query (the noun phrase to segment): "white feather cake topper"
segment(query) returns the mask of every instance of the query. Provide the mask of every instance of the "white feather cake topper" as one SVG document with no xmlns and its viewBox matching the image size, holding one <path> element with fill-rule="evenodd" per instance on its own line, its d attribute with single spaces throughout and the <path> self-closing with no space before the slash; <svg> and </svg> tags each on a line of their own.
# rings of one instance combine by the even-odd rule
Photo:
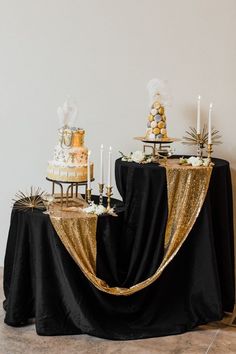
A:
<svg viewBox="0 0 236 354">
<path fill-rule="evenodd" d="M 167 81 L 155 78 L 153 79 L 152 79 L 148 82 L 147 87 L 149 94 L 149 103 L 150 107 L 152 106 L 155 101 L 157 101 L 161 103 L 164 107 L 170 105 L 171 103 L 171 98 L 170 91 L 167 84 Z"/>
<path fill-rule="evenodd" d="M 74 125 L 78 110 L 77 106 L 74 101 L 70 98 L 67 98 L 62 107 L 58 107 L 57 112 L 59 119 L 60 127 L 73 127 Z"/>
</svg>

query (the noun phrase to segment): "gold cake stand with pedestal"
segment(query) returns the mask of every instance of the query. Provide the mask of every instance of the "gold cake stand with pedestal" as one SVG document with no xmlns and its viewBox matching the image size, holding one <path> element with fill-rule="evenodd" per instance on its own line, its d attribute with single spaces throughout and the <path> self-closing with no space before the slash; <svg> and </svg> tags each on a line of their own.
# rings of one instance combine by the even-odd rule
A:
<svg viewBox="0 0 236 354">
<path fill-rule="evenodd" d="M 79 203 L 79 200 L 83 199 L 80 193 L 79 192 L 79 187 L 84 186 L 85 186 L 85 200 L 87 201 L 88 194 L 88 190 L 87 186 L 88 182 L 86 181 L 81 182 L 73 181 L 60 181 L 52 179 L 46 177 L 46 180 L 52 182 L 52 195 L 54 196 L 55 200 L 60 202 L 62 209 L 64 202 L 67 208 L 68 207 L 70 201 L 77 202 Z M 60 190 L 60 192 L 59 193 L 55 193 L 56 186 L 59 186 Z M 64 194 L 64 184 L 67 188 Z M 95 180 L 93 179 L 95 178 L 91 179 L 91 182 Z"/>
<path fill-rule="evenodd" d="M 177 138 L 166 137 L 168 138 L 154 139 L 152 140 L 145 137 L 134 137 L 135 140 L 138 140 L 143 142 L 144 143 L 143 148 L 143 152 L 147 154 L 147 149 L 151 149 L 152 151 L 153 162 L 158 163 L 160 162 L 160 158 L 166 160 L 172 154 L 171 152 L 171 148 L 170 144 L 174 142 L 181 140 Z"/>
</svg>

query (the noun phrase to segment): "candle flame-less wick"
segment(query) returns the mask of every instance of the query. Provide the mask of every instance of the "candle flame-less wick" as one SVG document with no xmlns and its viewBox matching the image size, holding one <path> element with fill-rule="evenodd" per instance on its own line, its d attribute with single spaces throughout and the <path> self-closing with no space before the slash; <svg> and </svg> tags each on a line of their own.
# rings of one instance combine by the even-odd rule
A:
<svg viewBox="0 0 236 354">
<path fill-rule="evenodd" d="M 198 100 L 202 99 L 201 98 L 200 94 L 198 97 Z"/>
<path fill-rule="evenodd" d="M 109 149 L 110 153 L 112 151 L 112 147 L 110 145 Z"/>
<path fill-rule="evenodd" d="M 213 107 L 213 103 L 210 103 L 210 109 L 214 108 Z"/>
</svg>

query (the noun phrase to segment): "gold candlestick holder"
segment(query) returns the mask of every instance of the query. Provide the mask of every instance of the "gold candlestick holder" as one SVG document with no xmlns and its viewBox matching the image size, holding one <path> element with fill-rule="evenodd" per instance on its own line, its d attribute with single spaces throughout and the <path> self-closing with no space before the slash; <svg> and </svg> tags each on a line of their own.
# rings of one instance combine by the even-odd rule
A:
<svg viewBox="0 0 236 354">
<path fill-rule="evenodd" d="M 213 144 L 208 144 L 207 147 L 207 156 L 211 163 L 211 156 L 213 152 L 213 146 L 212 148 Z"/>
<path fill-rule="evenodd" d="M 87 187 L 86 192 L 86 200 L 88 204 L 91 204 L 91 195 L 92 189 L 90 188 L 89 190 Z"/>
<path fill-rule="evenodd" d="M 103 196 L 104 184 L 100 183 L 99 184 L 99 205 L 103 205 Z"/>
<path fill-rule="evenodd" d="M 113 187 L 111 186 L 106 186 L 107 192 L 106 191 L 107 201 L 107 211 L 111 210 L 111 196 L 113 195 L 112 190 Z"/>
</svg>

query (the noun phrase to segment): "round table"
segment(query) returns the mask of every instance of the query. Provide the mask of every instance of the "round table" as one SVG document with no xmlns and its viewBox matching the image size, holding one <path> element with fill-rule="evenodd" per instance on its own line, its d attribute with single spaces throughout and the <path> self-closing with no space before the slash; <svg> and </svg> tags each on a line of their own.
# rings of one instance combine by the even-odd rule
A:
<svg viewBox="0 0 236 354">
<path fill-rule="evenodd" d="M 148 287 L 130 296 L 114 296 L 100 291 L 90 283 L 66 250 L 52 226 L 49 217 L 40 211 L 28 212 L 13 211 L 11 221 L 5 259 L 4 276 L 4 288 L 6 299 L 3 305 L 6 311 L 5 322 L 9 325 L 16 326 L 25 325 L 30 317 L 35 317 L 36 333 L 43 335 L 88 334 L 111 339 L 135 339 L 181 333 L 204 323 L 221 319 L 225 311 L 232 311 L 234 304 L 234 266 L 233 243 L 232 195 L 229 165 L 227 161 L 215 159 L 210 185 L 205 202 L 198 218 L 187 239 L 177 254 L 158 279 Z M 97 253 L 96 268 L 97 276 L 103 279 L 111 286 L 129 287 L 152 275 L 159 265 L 163 255 L 163 238 L 167 216 L 167 194 L 165 168 L 154 164 L 146 165 L 124 162 L 118 159 L 115 167 L 117 186 L 124 201 L 124 205 L 118 203 L 118 218 L 106 215 L 98 217 L 97 230 Z"/>
</svg>

